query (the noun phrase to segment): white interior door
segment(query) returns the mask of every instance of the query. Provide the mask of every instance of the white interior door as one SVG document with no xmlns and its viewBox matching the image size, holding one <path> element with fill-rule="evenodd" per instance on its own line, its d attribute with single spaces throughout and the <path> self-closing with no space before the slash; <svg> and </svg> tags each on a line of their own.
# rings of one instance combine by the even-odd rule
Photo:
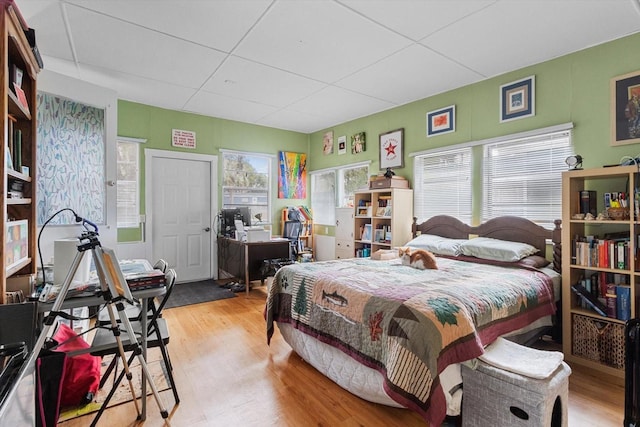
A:
<svg viewBox="0 0 640 427">
<path fill-rule="evenodd" d="M 175 268 L 179 282 L 184 282 L 208 279 L 214 276 L 213 272 L 217 271 L 212 251 L 215 236 L 212 227 L 212 217 L 216 211 L 217 197 L 213 180 L 217 178 L 215 156 L 186 156 L 182 154 L 168 151 L 148 150 L 152 152 L 150 178 L 146 180 L 147 196 L 147 226 L 150 231 L 152 261 L 162 258 L 169 263 L 170 268 Z M 145 163 L 149 167 L 149 158 Z"/>
</svg>

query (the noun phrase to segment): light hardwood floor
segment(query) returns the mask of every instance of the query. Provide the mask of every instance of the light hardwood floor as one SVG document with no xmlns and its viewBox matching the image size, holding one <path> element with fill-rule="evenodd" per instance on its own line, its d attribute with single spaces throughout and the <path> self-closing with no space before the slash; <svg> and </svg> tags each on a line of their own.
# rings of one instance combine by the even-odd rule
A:
<svg viewBox="0 0 640 427">
<path fill-rule="evenodd" d="M 270 346 L 267 346 L 263 312 L 266 288 L 257 286 L 247 296 L 240 292 L 236 298 L 164 310 L 164 315 L 170 325 L 171 337 L 169 348 L 181 403 L 175 406 L 170 390 L 161 393 L 170 414 L 171 426 L 203 427 L 208 426 L 356 426 L 377 427 L 402 426 L 406 427 L 427 425 L 419 416 L 408 410 L 387 407 L 361 400 L 347 392 L 320 374 L 298 357 L 276 332 Z M 600 427 L 623 425 L 624 387 L 574 367 L 570 380 L 569 425 L 573 427 L 595 426 Z M 107 409 L 98 426 L 159 426 L 164 424 L 153 398 L 149 397 L 147 421 L 137 422 L 133 402 Z M 89 415 L 58 424 L 64 427 L 82 427 L 90 425 L 93 416 Z"/>
</svg>

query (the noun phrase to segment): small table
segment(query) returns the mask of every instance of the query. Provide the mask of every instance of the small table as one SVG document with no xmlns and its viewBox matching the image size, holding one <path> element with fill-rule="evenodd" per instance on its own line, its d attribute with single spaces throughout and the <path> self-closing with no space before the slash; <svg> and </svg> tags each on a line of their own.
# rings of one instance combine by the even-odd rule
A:
<svg viewBox="0 0 640 427">
<path fill-rule="evenodd" d="M 149 306 L 149 302 L 156 297 L 164 295 L 166 291 L 165 285 L 159 287 L 136 290 L 132 290 L 132 296 L 141 302 L 141 313 L 148 313 Z M 82 307 L 87 307 L 98 306 L 106 302 L 102 296 L 85 296 L 83 297 L 76 297 L 66 298 L 63 303 L 61 309 L 70 309 Z M 140 345 L 142 349 L 142 353 L 145 361 L 147 357 L 147 321 L 141 322 L 141 334 Z M 42 303 L 38 301 L 38 313 L 43 314 L 51 310 L 54 304 L 53 302 Z M 146 398 L 143 397 L 141 407 L 141 420 L 146 420 Z M 146 379 L 145 375 L 141 375 L 141 395 L 146 397 Z M 148 319 L 144 315 L 143 319 Z"/>
<path fill-rule="evenodd" d="M 245 282 L 245 291 L 248 296 L 250 284 L 252 280 L 264 280 L 261 270 L 264 261 L 272 259 L 290 258 L 290 244 L 289 240 L 282 238 L 273 238 L 269 241 L 257 242 L 252 242 L 240 241 L 226 237 L 218 237 L 217 241 L 218 253 L 218 277 L 220 277 L 220 272 L 224 271 L 234 277 L 241 279 Z"/>
</svg>

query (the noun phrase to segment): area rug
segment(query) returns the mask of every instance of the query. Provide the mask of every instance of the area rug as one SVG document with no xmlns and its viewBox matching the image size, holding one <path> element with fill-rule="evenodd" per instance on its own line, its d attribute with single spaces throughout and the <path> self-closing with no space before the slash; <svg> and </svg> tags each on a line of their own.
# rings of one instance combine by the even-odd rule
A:
<svg viewBox="0 0 640 427">
<path fill-rule="evenodd" d="M 170 295 L 164 309 L 219 300 L 228 298 L 232 298 L 236 296 L 231 290 L 222 287 L 214 280 L 208 280 L 176 284 Z"/>
<path fill-rule="evenodd" d="M 58 421 L 62 422 L 98 411 L 108 395 L 112 387 L 114 375 L 111 373 L 109 379 L 101 390 L 100 389 L 92 402 L 82 406 L 62 409 Z M 168 390 L 169 386 L 165 376 L 161 353 L 159 348 L 150 348 L 147 354 L 147 364 L 149 371 L 158 391 Z M 124 377 L 111 399 L 107 407 L 111 407 L 132 401 L 132 395 L 130 390 L 128 381 Z M 142 371 L 137 357 L 130 366 L 130 370 L 133 376 L 132 380 L 137 399 L 141 396 L 141 385 Z M 105 356 L 102 361 L 101 366 L 101 377 L 106 370 L 113 357 L 114 356 Z M 122 368 L 122 361 L 118 360 L 118 365 L 119 373 Z M 147 383 L 147 395 L 151 395 L 151 390 Z"/>
</svg>

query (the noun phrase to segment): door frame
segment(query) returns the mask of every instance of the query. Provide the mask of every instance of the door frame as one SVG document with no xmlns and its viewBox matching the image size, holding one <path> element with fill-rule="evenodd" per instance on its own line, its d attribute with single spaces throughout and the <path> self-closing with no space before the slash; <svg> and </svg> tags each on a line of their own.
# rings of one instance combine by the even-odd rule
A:
<svg viewBox="0 0 640 427">
<path fill-rule="evenodd" d="M 211 229 L 209 233 L 211 250 L 210 253 L 211 278 L 217 278 L 217 248 L 213 224 L 218 211 L 218 187 L 216 184 L 218 177 L 217 167 L 218 163 L 218 156 L 205 154 L 190 153 L 167 150 L 162 150 L 145 148 L 144 153 L 145 175 L 145 217 L 143 235 L 145 250 L 148 259 L 153 256 L 153 214 L 147 210 L 152 205 L 153 197 L 153 181 L 152 177 L 153 167 L 153 160 L 160 158 L 165 158 L 173 160 L 184 160 L 208 162 L 210 165 L 210 191 L 211 195 L 210 200 L 211 224 L 209 225 Z"/>
</svg>

